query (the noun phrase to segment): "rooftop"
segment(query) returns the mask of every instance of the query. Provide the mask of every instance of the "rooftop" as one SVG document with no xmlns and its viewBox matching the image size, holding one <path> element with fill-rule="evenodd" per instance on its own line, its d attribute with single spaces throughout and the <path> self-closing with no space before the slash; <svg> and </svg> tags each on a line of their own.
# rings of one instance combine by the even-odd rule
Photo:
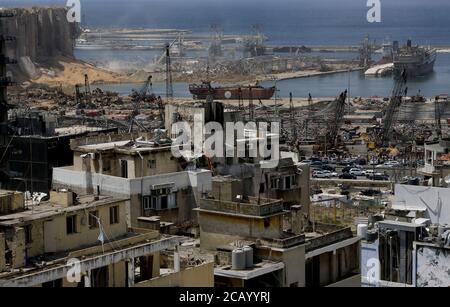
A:
<svg viewBox="0 0 450 307">
<path fill-rule="evenodd" d="M 282 200 L 277 200 L 262 198 L 249 197 L 249 198 L 240 202 L 232 202 L 213 199 L 208 198 L 202 199 L 199 206 L 198 211 L 203 211 L 220 213 L 225 214 L 232 214 L 241 216 L 246 217 L 250 217 L 254 218 L 257 217 L 261 218 L 266 217 L 272 215 L 280 214 L 284 214 Z"/>
<path fill-rule="evenodd" d="M 23 223 L 30 221 L 42 219 L 53 216 L 70 212 L 74 212 L 86 209 L 94 208 L 100 206 L 126 201 L 128 199 L 108 196 L 100 196 L 97 201 L 92 194 L 88 196 L 81 196 L 77 198 L 79 203 L 69 207 L 50 201 L 41 202 L 39 204 L 35 202 L 34 206 L 29 203 L 28 209 L 22 212 L 1 216 L 0 217 L 0 226 L 10 226 Z"/>
<path fill-rule="evenodd" d="M 232 278 L 247 280 L 270 273 L 283 269 L 284 269 L 284 263 L 282 262 L 263 261 L 256 264 L 251 268 L 243 270 L 232 270 L 230 265 L 214 268 L 214 275 Z"/>
</svg>

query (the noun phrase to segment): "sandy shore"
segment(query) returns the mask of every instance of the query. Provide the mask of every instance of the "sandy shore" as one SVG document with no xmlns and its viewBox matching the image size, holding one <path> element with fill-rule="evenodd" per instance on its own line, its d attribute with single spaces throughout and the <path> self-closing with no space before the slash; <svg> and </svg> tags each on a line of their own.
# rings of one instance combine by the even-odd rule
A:
<svg viewBox="0 0 450 307">
<path fill-rule="evenodd" d="M 123 74 L 110 71 L 103 69 L 82 61 L 64 57 L 56 59 L 52 69 L 47 70 L 43 70 L 41 76 L 31 82 L 51 86 L 61 86 L 64 88 L 72 88 L 77 84 L 84 84 L 84 77 L 87 73 L 91 85 L 100 84 L 139 83 L 143 83 L 151 73 L 153 77 L 153 82 L 164 82 L 165 78 L 165 73 L 161 72 L 152 72 L 138 71 L 132 74 Z M 258 81 L 277 81 L 331 74 L 348 72 L 350 69 L 343 69 L 340 67 L 336 67 L 332 70 L 324 72 L 316 70 L 307 70 L 274 74 L 247 76 L 238 75 L 231 77 L 222 77 L 214 78 L 215 83 L 252 84 Z M 197 77 L 195 77 L 179 74 L 175 72 L 173 75 L 174 82 L 182 82 L 191 83 L 203 81 Z M 351 71 L 361 69 L 359 68 L 352 68 Z"/>
</svg>

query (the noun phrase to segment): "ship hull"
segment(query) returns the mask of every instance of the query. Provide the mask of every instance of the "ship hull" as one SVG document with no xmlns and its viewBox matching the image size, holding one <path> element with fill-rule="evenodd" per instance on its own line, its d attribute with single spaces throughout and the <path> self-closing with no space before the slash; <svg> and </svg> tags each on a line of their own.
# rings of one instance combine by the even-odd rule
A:
<svg viewBox="0 0 450 307">
<path fill-rule="evenodd" d="M 430 62 L 418 64 L 407 64 L 395 65 L 394 67 L 394 71 L 396 75 L 401 75 L 403 71 L 406 71 L 407 76 L 410 77 L 418 77 L 425 76 L 431 74 L 434 70 L 434 61 Z"/>
<path fill-rule="evenodd" d="M 276 89 L 275 87 L 266 88 L 257 86 L 258 87 L 221 87 L 211 88 L 214 99 L 223 100 L 237 100 L 241 99 L 246 100 L 251 99 L 262 100 L 266 100 L 270 99 L 274 96 Z M 194 98 L 199 99 L 206 99 L 210 90 L 207 86 L 200 86 L 190 85 L 189 89 Z"/>
<path fill-rule="evenodd" d="M 432 53 L 427 59 L 422 61 L 405 63 L 399 62 L 394 62 L 394 71 L 395 75 L 401 75 L 404 70 L 409 78 L 425 76 L 430 74 L 434 71 L 434 67 L 436 59 L 436 55 Z"/>
</svg>

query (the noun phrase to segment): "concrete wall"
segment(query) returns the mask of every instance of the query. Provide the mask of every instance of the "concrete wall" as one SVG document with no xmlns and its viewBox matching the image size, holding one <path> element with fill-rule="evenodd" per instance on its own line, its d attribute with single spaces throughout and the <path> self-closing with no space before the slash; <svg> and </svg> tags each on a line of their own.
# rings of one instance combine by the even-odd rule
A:
<svg viewBox="0 0 450 307">
<path fill-rule="evenodd" d="M 182 222 L 188 219 L 196 220 L 196 214 L 192 214 L 192 209 L 196 208 L 203 194 L 211 191 L 212 186 L 211 181 L 212 175 L 211 171 L 204 170 L 169 173 L 148 177 L 133 179 L 128 179 L 100 174 L 76 171 L 70 168 L 53 168 L 53 188 L 67 188 L 84 195 L 88 189 L 88 185 L 94 187 L 90 190 L 96 191 L 96 186 L 99 186 L 101 194 L 130 198 L 130 225 L 137 226 L 137 218 L 142 216 L 142 207 L 140 195 L 149 195 L 153 185 L 168 184 L 173 184 L 174 188 L 173 191 L 177 193 L 177 202 L 178 212 L 176 219 L 168 221 L 177 223 Z"/>
<path fill-rule="evenodd" d="M 239 239 L 254 238 L 279 238 L 282 233 L 283 222 L 282 215 L 278 215 L 265 218 L 250 218 L 239 216 L 214 213 L 199 211 L 200 239 L 201 247 L 207 249 L 216 249 L 218 246 L 231 243 Z"/>
<path fill-rule="evenodd" d="M 305 246 L 301 245 L 294 248 L 288 249 L 283 252 L 281 259 L 285 265 L 285 285 L 289 287 L 289 286 L 293 284 L 297 284 L 299 288 L 305 286 Z"/>
<path fill-rule="evenodd" d="M 7 191 L 1 191 L 0 194 L 0 215 L 8 214 L 24 210 L 24 194 L 19 192 Z"/>
<path fill-rule="evenodd" d="M 210 262 L 194 267 L 190 267 L 180 271 L 180 272 L 161 276 L 153 279 L 136 284 L 135 287 L 214 287 L 214 262 Z"/>
<path fill-rule="evenodd" d="M 89 212 L 98 211 L 105 232 L 109 239 L 113 239 L 126 234 L 127 230 L 126 207 L 128 202 L 123 201 L 101 206 L 87 210 L 80 210 L 68 213 L 67 212 L 44 219 L 36 220 L 23 226 L 31 227 L 31 241 L 26 247 L 28 257 L 34 257 L 46 253 L 63 252 L 81 248 L 98 242 L 99 228 L 90 229 L 88 222 L 89 220 Z M 66 221 L 67 216 L 73 215 L 77 215 L 77 233 L 73 234 L 67 234 Z M 119 206 L 119 224 L 110 225 L 110 213 L 109 208 L 115 206 Z M 21 238 L 16 238 L 17 242 L 23 242 L 25 246 L 25 237 Z"/>
<path fill-rule="evenodd" d="M 348 278 L 332 284 L 327 286 L 328 287 L 361 287 L 361 277 L 360 273 L 355 275 Z"/>
</svg>

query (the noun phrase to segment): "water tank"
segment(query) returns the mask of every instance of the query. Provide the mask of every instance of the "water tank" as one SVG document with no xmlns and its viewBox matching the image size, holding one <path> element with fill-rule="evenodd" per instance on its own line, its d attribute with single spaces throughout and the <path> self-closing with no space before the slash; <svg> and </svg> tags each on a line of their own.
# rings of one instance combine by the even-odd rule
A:
<svg viewBox="0 0 450 307">
<path fill-rule="evenodd" d="M 243 249 L 236 249 L 232 251 L 232 269 L 235 270 L 244 270 L 246 267 L 246 260 L 245 253 Z"/>
<path fill-rule="evenodd" d="M 246 268 L 252 268 L 253 266 L 253 248 L 249 247 L 250 246 L 246 246 L 243 248 L 245 255 Z"/>
<path fill-rule="evenodd" d="M 358 224 L 357 227 L 357 236 L 362 237 L 360 238 L 366 239 L 367 237 L 367 235 L 368 225 L 364 224 Z"/>
</svg>

